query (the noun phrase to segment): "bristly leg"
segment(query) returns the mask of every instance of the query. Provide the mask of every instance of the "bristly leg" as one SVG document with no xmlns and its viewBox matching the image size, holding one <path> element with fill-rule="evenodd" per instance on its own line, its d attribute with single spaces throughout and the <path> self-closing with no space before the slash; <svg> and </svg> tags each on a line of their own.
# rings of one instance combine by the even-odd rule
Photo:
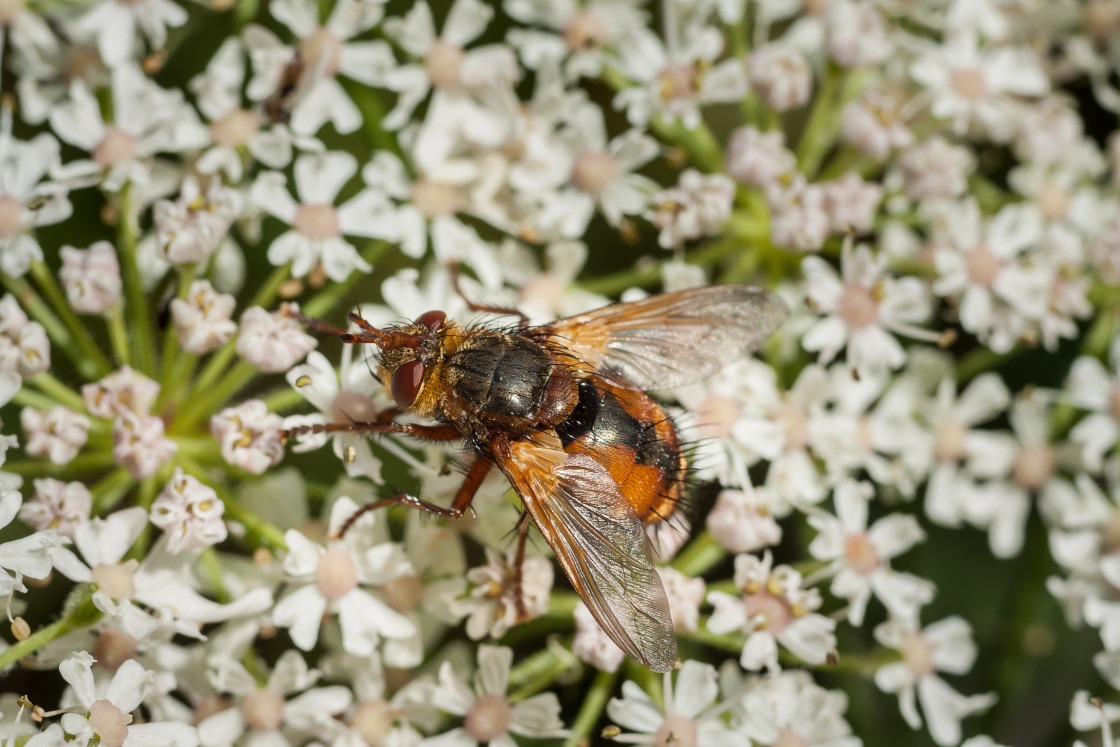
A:
<svg viewBox="0 0 1120 747">
<path fill-rule="evenodd" d="M 518 542 L 513 571 L 513 582 L 517 611 L 517 622 L 524 622 L 529 620 L 529 615 L 525 602 L 522 588 L 523 568 L 525 557 L 525 551 L 528 534 L 531 523 L 528 517 L 528 510 L 523 510 L 516 527 L 518 534 Z"/>
<path fill-rule="evenodd" d="M 367 512 L 392 505 L 403 505 L 445 518 L 458 519 L 470 506 L 478 490 L 493 464 L 492 460 L 479 456 L 472 464 L 450 507 L 442 507 L 406 493 L 397 493 L 390 498 L 379 500 L 362 506 L 342 524 L 332 538 L 341 539 L 353 524 Z"/>
</svg>

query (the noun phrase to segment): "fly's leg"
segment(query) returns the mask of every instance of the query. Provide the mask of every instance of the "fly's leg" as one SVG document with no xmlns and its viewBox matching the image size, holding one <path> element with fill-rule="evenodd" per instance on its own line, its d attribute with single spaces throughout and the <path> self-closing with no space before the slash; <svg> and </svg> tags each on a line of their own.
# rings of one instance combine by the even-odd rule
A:
<svg viewBox="0 0 1120 747">
<path fill-rule="evenodd" d="M 370 335 L 355 335 L 342 328 L 308 316 L 294 309 L 288 305 L 284 305 L 281 311 L 284 316 L 294 319 L 303 325 L 311 332 L 338 337 L 342 342 L 350 344 L 355 343 L 364 343 L 377 344 L 381 338 Z"/>
<path fill-rule="evenodd" d="M 442 507 L 406 493 L 400 492 L 391 497 L 363 505 L 341 525 L 333 537 L 341 538 L 356 521 L 367 512 L 392 505 L 403 505 L 445 518 L 458 519 L 470 506 L 478 490 L 493 464 L 489 458 L 477 457 L 471 466 L 450 507 Z"/>
<path fill-rule="evenodd" d="M 281 431 L 281 438 L 285 441 L 291 437 L 310 434 L 346 432 L 363 434 L 394 433 L 431 441 L 451 441 L 461 439 L 462 435 L 452 425 L 442 425 L 434 426 L 420 424 L 385 422 L 385 412 L 378 416 L 378 422 L 329 423 L 303 425 Z"/>
<path fill-rule="evenodd" d="M 525 314 L 514 308 L 480 304 L 476 303 L 465 294 L 461 287 L 460 282 L 461 275 L 460 264 L 457 260 L 452 260 L 448 265 L 453 288 L 458 295 L 464 300 L 470 310 L 513 316 L 517 316 L 519 320 L 518 327 L 523 330 L 529 326 L 529 319 Z"/>
</svg>

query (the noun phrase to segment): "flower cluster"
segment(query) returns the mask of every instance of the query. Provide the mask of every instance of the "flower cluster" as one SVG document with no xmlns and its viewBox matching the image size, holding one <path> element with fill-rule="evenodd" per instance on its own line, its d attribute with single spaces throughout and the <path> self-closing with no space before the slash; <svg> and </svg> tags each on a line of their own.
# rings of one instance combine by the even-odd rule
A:
<svg viewBox="0 0 1120 747">
<path fill-rule="evenodd" d="M 1120 246 L 1120 4 L 1115 0 L 1030 5 L 970 0 L 759 0 L 519 0 L 394 4 L 378 0 L 216 0 L 187 7 L 170 0 L 81 0 L 0 6 L 0 76 L 16 85 L 0 99 L 0 588 L 11 635 L 0 642 L 0 670 L 21 700 L 0 696 L 1 732 L 22 745 L 450 745 L 540 743 L 827 745 L 906 742 L 912 729 L 938 745 L 989 746 L 1016 740 L 1024 723 L 1042 735 L 1098 730 L 1110 746 L 1120 687 Z M 512 310 L 532 325 L 652 293 L 719 283 L 764 285 L 788 304 L 791 317 L 753 359 L 730 359 L 711 377 L 656 393 L 688 446 L 689 498 L 647 529 L 682 662 L 660 678 L 627 659 L 568 584 L 502 475 L 489 467 L 485 445 L 360 435 L 354 424 L 409 423 L 367 344 L 335 345 L 331 338 L 438 310 L 469 326 Z M 450 506 L 467 473 L 479 489 L 461 520 L 432 517 L 398 504 Z M 1040 701 L 1070 703 L 1069 716 L 1034 709 Z"/>
</svg>

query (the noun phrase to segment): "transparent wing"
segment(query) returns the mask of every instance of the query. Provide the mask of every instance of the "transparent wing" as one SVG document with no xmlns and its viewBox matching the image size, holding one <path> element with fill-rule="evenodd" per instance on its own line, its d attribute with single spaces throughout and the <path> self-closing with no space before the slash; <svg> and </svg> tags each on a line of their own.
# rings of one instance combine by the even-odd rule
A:
<svg viewBox="0 0 1120 747">
<path fill-rule="evenodd" d="M 730 362 L 750 355 L 788 317 L 788 307 L 775 294 L 758 287 L 725 285 L 695 288 L 653 296 L 638 301 L 616 304 L 536 328 L 531 333 L 555 343 L 619 384 L 638 389 L 670 388 L 702 380 Z"/>
<path fill-rule="evenodd" d="M 519 494 L 533 521 L 554 551 L 567 576 L 600 626 L 623 651 L 647 668 L 657 672 L 671 671 L 678 656 L 666 592 L 653 564 L 651 548 L 640 519 L 605 468 L 587 455 L 564 454 L 557 439 L 554 444 L 500 441 L 494 447 L 495 460 Z"/>
</svg>

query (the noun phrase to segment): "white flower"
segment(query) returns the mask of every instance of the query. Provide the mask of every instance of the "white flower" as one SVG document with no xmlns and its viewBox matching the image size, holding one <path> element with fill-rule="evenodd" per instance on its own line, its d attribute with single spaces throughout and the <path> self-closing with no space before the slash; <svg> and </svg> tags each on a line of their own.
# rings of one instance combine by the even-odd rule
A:
<svg viewBox="0 0 1120 747">
<path fill-rule="evenodd" d="M 809 673 L 804 671 L 784 671 L 773 677 L 763 679 L 746 692 L 742 702 L 742 727 L 753 743 L 775 747 L 789 742 L 806 747 L 859 747 L 862 743 L 859 738 L 851 735 L 851 728 L 845 720 L 843 714 L 849 704 L 845 692 L 825 690 L 815 683 Z"/>
<path fill-rule="evenodd" d="M 321 154 L 304 154 L 296 160 L 294 170 L 294 188 L 300 199 L 298 204 L 285 188 L 286 178 L 280 172 L 266 172 L 258 176 L 250 192 L 250 199 L 261 209 L 293 227 L 273 241 L 268 250 L 268 261 L 275 265 L 291 262 L 294 277 L 304 277 L 321 263 L 324 271 L 332 280 L 343 281 L 355 270 L 368 273 L 373 269 L 342 235 L 395 239 L 398 233 L 391 205 L 381 192 L 366 188 L 337 209 L 333 204 L 343 186 L 357 172 L 357 161 L 347 152 L 329 152 Z"/>
<path fill-rule="evenodd" d="M 165 436 L 163 419 L 157 416 L 141 416 L 127 410 L 117 417 L 113 425 L 113 458 L 116 463 L 126 468 L 138 480 L 153 476 L 163 464 L 172 458 L 178 449 L 178 444 Z"/>
<path fill-rule="evenodd" d="M 735 584 L 743 596 L 739 597 L 719 591 L 709 591 L 708 600 L 715 608 L 708 622 L 708 629 L 716 634 L 740 631 L 748 635 L 739 660 L 744 669 L 755 671 L 765 668 L 773 674 L 779 670 L 777 645 L 781 644 L 807 663 L 821 664 L 835 647 L 835 621 L 814 612 L 821 606 L 821 597 L 817 589 L 801 589 L 801 574 L 786 565 L 772 568 L 772 554 L 767 550 L 761 559 L 746 554 L 735 556 Z"/>
<path fill-rule="evenodd" d="M 146 36 L 152 50 L 160 50 L 164 48 L 167 38 L 167 27 L 179 27 L 189 19 L 186 10 L 170 0 L 142 0 L 126 2 L 122 0 L 100 0 L 74 22 L 72 27 L 78 37 L 84 41 L 96 38 L 98 50 L 106 65 L 116 67 L 129 61 L 135 55 L 135 38 L 138 30 Z"/>
<path fill-rule="evenodd" d="M 181 345 L 186 352 L 199 355 L 215 350 L 227 342 L 237 331 L 237 325 L 231 319 L 237 300 L 231 295 L 216 292 L 207 280 L 194 280 L 185 298 L 174 298 L 170 304 L 171 317 Z"/>
<path fill-rule="evenodd" d="M 292 428 L 298 425 L 321 423 L 363 423 L 376 422 L 382 411 L 392 406 L 386 401 L 384 385 L 371 375 L 368 360 L 359 354 L 358 345 L 343 345 L 340 365 L 337 372 L 324 356 L 315 350 L 308 354 L 306 363 L 294 367 L 286 373 L 286 380 L 319 411 L 315 414 L 292 416 L 283 421 L 283 428 Z M 371 452 L 370 439 L 361 434 L 342 431 L 334 434 L 310 434 L 297 436 L 292 451 L 303 452 L 319 448 L 330 440 L 335 455 L 341 459 L 348 476 L 364 475 L 376 481 L 381 479 L 381 461 Z"/>
<path fill-rule="evenodd" d="M 146 640 L 162 628 L 172 633 L 200 638 L 199 623 L 224 621 L 238 616 L 258 614 L 272 605 L 272 594 L 264 588 L 254 588 L 225 605 L 204 598 L 195 590 L 191 567 L 198 550 L 169 554 L 163 541 L 157 542 L 140 565 L 136 560 L 123 561 L 126 553 L 148 523 L 147 511 L 140 507 L 131 507 L 78 525 L 74 532 L 74 546 L 85 562 L 68 548 L 55 548 L 52 554 L 56 570 L 75 582 L 93 582 L 98 588 L 93 595 L 94 605 L 112 619 L 122 631 L 139 640 Z"/>
<path fill-rule="evenodd" d="M 97 314 L 107 311 L 120 301 L 122 289 L 120 269 L 113 246 L 107 241 L 98 241 L 85 250 L 79 250 L 69 246 L 63 246 L 60 251 L 62 262 L 59 277 L 66 291 L 69 302 L 76 312 L 84 314 Z"/>
<path fill-rule="evenodd" d="M 903 660 L 884 665 L 876 671 L 875 680 L 878 687 L 885 692 L 898 694 L 901 714 L 914 730 L 923 727 L 917 706 L 920 702 L 931 737 L 940 745 L 957 745 L 961 738 L 961 721 L 966 717 L 986 710 L 997 701 L 994 693 L 966 697 L 952 689 L 937 673 L 942 671 L 958 675 L 967 674 L 976 659 L 976 649 L 968 624 L 960 617 L 950 617 L 919 630 L 915 621 L 909 623 L 893 619 L 876 627 L 874 636 L 882 645 L 901 651 Z"/>
<path fill-rule="evenodd" d="M 208 716 L 199 722 L 198 731 L 203 744 L 209 747 L 233 747 L 248 730 L 250 735 L 246 743 L 258 745 L 289 745 L 292 731 L 308 737 L 319 736 L 336 723 L 336 717 L 351 705 L 353 697 L 348 688 L 342 686 L 312 687 L 320 677 L 319 670 L 309 669 L 298 651 L 287 650 L 281 655 L 264 683 L 260 683 L 239 661 L 216 658 L 212 667 L 207 673 L 211 686 L 220 693 L 228 693 L 236 697 L 237 704 Z"/>
<path fill-rule="evenodd" d="M 31 233 L 35 227 L 59 223 L 69 217 L 72 211 L 64 186 L 43 181 L 44 177 L 59 161 L 59 144 L 50 134 L 44 133 L 29 141 L 15 140 L 12 136 L 12 113 L 10 107 L 5 106 L 0 109 L 0 271 L 14 277 L 24 276 L 32 262 L 43 260 L 43 253 L 38 241 Z"/>
<path fill-rule="evenodd" d="M 403 575 L 411 575 L 411 569 L 399 546 L 388 542 L 370 545 L 367 528 L 373 523 L 373 514 L 367 514 L 341 538 L 331 541 L 327 547 L 314 543 L 295 530 L 289 530 L 285 536 L 289 551 L 283 563 L 292 589 L 276 605 L 272 612 L 273 624 L 288 628 L 293 641 L 300 650 L 311 650 L 318 639 L 324 612 L 337 613 L 341 628 L 344 650 L 359 657 L 371 654 L 382 637 L 405 638 L 412 636 L 416 629 L 413 622 L 393 610 L 365 587 L 383 585 Z M 330 531 L 333 536 L 358 508 L 350 498 L 339 498 L 331 510 Z"/>
<path fill-rule="evenodd" d="M 796 167 L 796 157 L 785 145 L 784 133 L 780 130 L 763 132 L 753 127 L 747 126 L 737 129 L 732 135 L 727 148 L 726 163 L 727 173 L 738 181 L 767 191 L 779 181 L 782 177 L 792 173 Z"/>
<path fill-rule="evenodd" d="M 277 464 L 282 459 L 284 450 L 280 432 L 284 421 L 279 415 L 269 413 L 264 402 L 254 399 L 223 410 L 212 417 L 210 421 L 211 434 L 219 442 L 223 459 L 254 474 L 261 474 L 268 468 Z"/>
<path fill-rule="evenodd" d="M 19 377 L 30 377 L 49 369 L 51 360 L 50 351 L 50 342 L 42 325 L 37 322 L 30 321 L 12 294 L 5 294 L 0 300 L 0 372 L 14 373 Z"/>
<path fill-rule="evenodd" d="M 191 475 L 186 475 L 177 467 L 173 476 L 152 504 L 150 521 L 165 531 L 168 537 L 168 549 L 172 554 L 187 548 L 205 548 L 222 541 L 228 536 L 222 517 L 225 506 L 214 490 Z"/>
<path fill-rule="evenodd" d="M 51 550 L 60 545 L 60 539 L 54 531 L 47 529 L 0 544 L 0 598 L 9 598 L 16 591 L 26 593 L 27 589 L 23 583 L 23 578 L 44 579 L 51 572 L 52 564 Z M 0 529 L 7 527 L 14 519 L 19 511 L 22 499 L 19 491 L 0 485 Z"/>
<path fill-rule="evenodd" d="M 139 708 L 156 681 L 157 673 L 146 670 L 137 661 L 130 659 L 121 665 L 108 683 L 96 684 L 92 670 L 95 661 L 89 653 L 83 651 L 74 654 L 60 665 L 59 671 L 72 689 L 69 698 L 85 712 L 64 712 L 61 722 L 64 731 L 75 737 L 78 743 L 85 743 L 96 737 L 103 747 L 141 747 L 154 744 L 175 745 L 179 747 L 197 747 L 199 740 L 196 728 L 185 723 L 171 721 L 133 724 L 132 712 Z"/>
<path fill-rule="evenodd" d="M 790 47 L 772 44 L 760 48 L 751 53 L 749 60 L 749 79 L 752 91 L 759 96 L 766 105 L 779 112 L 803 106 L 808 100 L 812 90 L 813 75 L 809 62 L 796 50 Z"/>
<path fill-rule="evenodd" d="M 675 743 L 702 745 L 728 745 L 743 744 L 744 737 L 731 729 L 723 722 L 722 715 L 727 705 L 718 703 L 719 689 L 715 668 L 709 664 L 687 659 L 683 664 L 674 683 L 671 672 L 664 675 L 664 706 L 660 707 L 634 681 L 623 682 L 621 698 L 613 698 L 607 705 L 607 715 L 618 725 L 638 733 L 620 735 L 616 741 L 634 744 L 665 745 Z"/>
<path fill-rule="evenodd" d="M 832 222 L 825 206 L 825 193 L 822 185 L 807 182 L 804 177 L 797 174 L 786 184 L 783 179 L 772 182 L 767 193 L 768 203 L 772 213 L 770 230 L 771 240 L 775 245 L 801 252 L 819 251 L 827 238 Z"/>
<path fill-rule="evenodd" d="M 894 571 L 888 561 L 926 538 L 914 516 L 898 514 L 887 515 L 868 528 L 868 504 L 875 491 L 871 484 L 847 479 L 834 490 L 836 517 L 820 512 L 809 514 L 808 521 L 819 533 L 809 547 L 810 555 L 829 564 L 814 576 L 834 576 L 831 588 L 832 593 L 849 601 L 848 621 L 854 626 L 862 625 L 868 601 L 873 594 L 881 600 L 892 616 L 916 619 L 920 607 L 932 600 L 935 591 L 932 583 L 911 574 Z"/>
<path fill-rule="evenodd" d="M 829 363 L 846 345 L 848 366 L 863 374 L 872 375 L 900 367 L 906 361 L 906 353 L 891 332 L 932 341 L 936 335 L 915 325 L 927 322 L 931 312 L 929 289 L 920 279 L 911 277 L 894 278 L 886 274 L 887 257 L 876 255 L 865 244 L 852 249 L 849 242 L 842 252 L 840 275 L 822 258 L 811 256 L 802 259 L 802 268 L 806 278 L 806 293 L 819 313 L 826 316 L 810 329 L 801 340 L 806 350 L 819 352 L 821 363 Z"/>
<path fill-rule="evenodd" d="M 876 161 L 882 161 L 893 151 L 908 147 L 913 141 L 913 136 L 903 119 L 902 104 L 897 98 L 881 90 L 872 88 L 860 99 L 849 104 L 843 109 L 840 136 L 842 141 L 856 147 L 865 156 Z"/>
<path fill-rule="evenodd" d="M 1064 389 L 1070 402 L 1079 408 L 1090 412 L 1070 431 L 1070 439 L 1081 447 L 1081 452 L 1086 468 L 1093 472 L 1100 471 L 1104 455 L 1114 450 L 1120 437 L 1120 337 L 1110 344 L 1107 369 L 1098 359 L 1087 356 L 1077 357 L 1072 366 Z"/>
<path fill-rule="evenodd" d="M 660 566 L 656 568 L 667 594 L 671 616 L 675 630 L 679 632 L 694 632 L 698 629 L 699 617 L 699 608 L 704 599 L 706 590 L 704 580 L 700 578 L 692 578 L 671 567 Z"/>
<path fill-rule="evenodd" d="M 953 144 L 939 136 L 933 136 L 902 153 L 898 160 L 898 166 L 906 193 L 913 199 L 919 201 L 931 198 L 956 198 L 962 196 L 968 189 L 967 178 L 974 168 L 975 158 L 967 148 Z"/>
<path fill-rule="evenodd" d="M 97 381 L 82 386 L 81 393 L 87 411 L 93 416 L 108 419 L 127 413 L 138 415 L 148 415 L 159 394 L 160 384 L 125 364 L 119 369 Z"/>
<path fill-rule="evenodd" d="M 894 44 L 889 35 L 880 10 L 875 6 L 851 0 L 841 0 L 826 7 L 825 16 L 828 40 L 827 45 L 829 56 L 839 65 L 849 68 L 873 68 L 884 62 L 893 52 Z"/>
<path fill-rule="evenodd" d="M 736 554 L 755 551 L 778 544 L 781 540 L 782 530 L 770 511 L 766 496 L 769 492 L 765 487 L 743 490 L 724 490 L 720 492 L 712 509 L 706 518 L 706 528 L 725 549 Z"/>
<path fill-rule="evenodd" d="M 520 583 L 517 583 L 516 548 L 511 550 L 507 558 L 486 547 L 487 564 L 467 571 L 467 580 L 474 585 L 469 598 L 454 601 L 451 606 L 451 612 L 467 617 L 466 629 L 468 636 L 475 640 L 487 637 L 499 638 L 514 625 L 531 620 L 547 612 L 554 576 L 553 566 L 549 559 L 538 556 L 525 556 L 520 571 Z"/>
<path fill-rule="evenodd" d="M 175 264 L 201 263 L 208 260 L 228 233 L 233 222 L 241 213 L 241 193 L 224 186 L 220 180 L 213 180 L 204 194 L 197 180 L 191 176 L 184 180 L 179 196 L 175 201 L 163 200 L 156 203 L 153 210 L 153 219 L 162 256 L 169 262 Z"/>
<path fill-rule="evenodd" d="M 831 219 L 834 231 L 853 231 L 859 235 L 870 231 L 884 193 L 882 187 L 876 183 L 863 181 L 855 172 L 849 172 L 838 179 L 827 183 L 823 187 L 824 207 Z"/>
<path fill-rule="evenodd" d="M 924 53 L 910 67 L 911 76 L 920 84 L 926 87 L 933 98 L 929 109 L 935 118 L 949 120 L 956 134 L 963 134 L 972 126 L 977 126 L 994 140 L 1007 140 L 1017 128 L 1020 107 L 1015 97 L 1040 96 L 1046 93 L 1049 83 L 1036 54 L 1028 48 L 996 45 L 982 49 L 977 34 L 965 30 L 952 34 L 940 44 L 929 44 Z"/>
<path fill-rule="evenodd" d="M 76 526 L 89 520 L 92 500 L 89 489 L 80 482 L 63 482 L 52 478 L 34 479 L 34 497 L 20 508 L 20 519 L 36 530 L 54 529 L 60 536 L 72 538 Z"/>
<path fill-rule="evenodd" d="M 441 710 L 464 718 L 463 726 L 426 741 L 425 745 L 464 745 L 488 744 L 494 747 L 515 747 L 517 743 L 510 734 L 533 738 L 563 737 L 567 734 L 560 719 L 560 705 L 555 692 L 541 693 L 512 704 L 506 696 L 513 654 L 510 648 L 482 645 L 478 648 L 478 665 L 471 688 L 456 675 L 448 661 L 440 666 L 438 684 L 431 696 Z"/>
<path fill-rule="evenodd" d="M 650 197 L 651 214 L 650 219 L 660 230 L 658 241 L 663 248 L 680 248 L 684 242 L 717 233 L 730 216 L 734 192 L 734 182 L 724 174 L 702 174 L 694 169 L 688 169 L 680 177 L 678 185 Z"/>
<path fill-rule="evenodd" d="M 29 456 L 47 456 L 53 464 L 63 465 L 71 461 L 86 443 L 90 426 L 90 418 L 59 405 L 46 412 L 36 410 L 26 407 L 21 410 L 20 418 L 27 440 L 24 449 Z"/>
<path fill-rule="evenodd" d="M 241 327 L 236 346 L 237 352 L 243 359 L 269 373 L 286 371 L 318 345 L 316 339 L 305 332 L 297 321 L 284 313 L 276 312 L 270 313 L 260 307 L 253 306 L 241 315 Z"/>
<path fill-rule="evenodd" d="M 576 626 L 576 631 L 572 644 L 572 652 L 583 661 L 602 671 L 615 672 L 627 656 L 602 629 L 592 615 L 582 600 L 577 605 L 573 614 Z"/>
</svg>

